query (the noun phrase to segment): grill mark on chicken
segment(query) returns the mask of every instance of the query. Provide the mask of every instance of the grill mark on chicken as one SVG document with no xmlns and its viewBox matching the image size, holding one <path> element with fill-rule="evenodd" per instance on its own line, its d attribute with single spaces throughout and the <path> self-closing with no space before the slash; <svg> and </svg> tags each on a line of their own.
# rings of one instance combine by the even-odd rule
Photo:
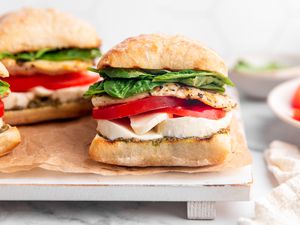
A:
<svg viewBox="0 0 300 225">
<path fill-rule="evenodd" d="M 200 90 L 196 88 L 184 86 L 172 83 L 173 84 L 166 84 L 159 86 L 154 89 L 149 93 L 143 93 L 124 99 L 119 99 L 111 97 L 107 95 L 100 96 L 96 96 L 92 98 L 92 102 L 95 107 L 108 106 L 106 105 L 118 104 L 132 101 L 144 98 L 150 96 L 171 96 L 184 99 L 191 99 L 198 100 L 202 102 L 215 108 L 222 108 L 227 111 L 229 111 L 233 108 L 236 107 L 236 103 L 228 96 L 224 94 L 215 93 L 208 91 Z"/>
<path fill-rule="evenodd" d="M 171 96 L 184 99 L 189 99 L 198 100 L 202 102 L 215 108 L 222 108 L 228 111 L 235 107 L 236 107 L 236 102 L 228 96 L 224 94 L 216 93 L 210 91 L 206 91 L 198 89 L 193 87 L 183 86 L 173 83 L 169 83 L 171 84 L 165 84 L 164 83 L 163 88 L 156 88 L 150 92 L 150 95 L 155 96 Z"/>
</svg>

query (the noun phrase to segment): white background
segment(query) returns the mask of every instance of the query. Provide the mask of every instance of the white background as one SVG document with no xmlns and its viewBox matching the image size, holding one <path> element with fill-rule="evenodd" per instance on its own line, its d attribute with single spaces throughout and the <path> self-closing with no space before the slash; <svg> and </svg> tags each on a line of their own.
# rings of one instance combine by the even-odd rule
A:
<svg viewBox="0 0 300 225">
<path fill-rule="evenodd" d="M 182 34 L 201 41 L 218 52 L 222 56 L 226 59 L 254 52 L 273 52 L 296 53 L 300 52 L 300 1 L 296 0 L 0 0 L 0 13 L 2 13 L 22 7 L 54 7 L 71 13 L 85 20 L 94 25 L 103 41 L 103 50 L 105 51 L 125 38 L 142 33 L 146 33 L 157 32 L 175 34 Z"/>
</svg>

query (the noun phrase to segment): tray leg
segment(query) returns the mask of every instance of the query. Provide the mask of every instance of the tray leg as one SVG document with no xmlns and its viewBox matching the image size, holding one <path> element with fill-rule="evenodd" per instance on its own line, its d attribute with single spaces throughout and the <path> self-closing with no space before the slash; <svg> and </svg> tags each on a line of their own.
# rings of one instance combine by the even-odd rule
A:
<svg viewBox="0 0 300 225">
<path fill-rule="evenodd" d="M 187 218 L 190 219 L 206 220 L 210 220 L 215 219 L 216 215 L 215 201 L 190 201 L 188 202 L 187 203 Z"/>
</svg>

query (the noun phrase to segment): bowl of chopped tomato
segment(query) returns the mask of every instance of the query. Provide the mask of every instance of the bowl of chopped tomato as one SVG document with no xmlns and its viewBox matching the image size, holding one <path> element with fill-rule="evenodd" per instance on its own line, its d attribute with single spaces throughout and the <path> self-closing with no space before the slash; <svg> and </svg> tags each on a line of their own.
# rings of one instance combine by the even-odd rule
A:
<svg viewBox="0 0 300 225">
<path fill-rule="evenodd" d="M 287 123 L 296 127 L 300 128 L 300 78 L 290 80 L 279 85 L 274 88 L 270 93 L 268 97 L 268 104 L 271 109 L 274 113 L 276 115 L 283 121 Z"/>
</svg>

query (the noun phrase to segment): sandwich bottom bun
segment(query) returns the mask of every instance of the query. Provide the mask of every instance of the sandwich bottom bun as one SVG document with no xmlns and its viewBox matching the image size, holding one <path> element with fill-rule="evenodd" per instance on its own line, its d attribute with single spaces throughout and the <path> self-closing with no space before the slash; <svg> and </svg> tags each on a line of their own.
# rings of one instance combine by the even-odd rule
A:
<svg viewBox="0 0 300 225">
<path fill-rule="evenodd" d="M 93 140 L 89 150 L 90 159 L 104 163 L 123 166 L 137 167 L 160 166 L 178 166 L 193 167 L 217 165 L 223 162 L 231 151 L 231 138 L 229 128 L 223 132 L 218 133 L 207 139 L 194 138 L 178 139 L 173 138 L 144 141 L 121 141 L 123 140 L 110 141 L 98 135 Z"/>
<path fill-rule="evenodd" d="M 9 127 L 7 130 L 1 133 L 0 134 L 0 156 L 6 155 L 7 154 L 12 151 L 12 149 L 16 147 L 21 141 L 21 137 L 19 132 L 17 128 L 15 127 Z"/>
<path fill-rule="evenodd" d="M 54 106 L 47 106 L 41 107 L 16 110 L 5 111 L 3 119 L 6 123 L 13 125 L 20 125 L 29 124 L 52 120 L 56 119 L 60 119 L 73 118 L 89 114 L 92 108 L 90 101 L 80 101 L 74 102 L 65 103 Z"/>
</svg>

